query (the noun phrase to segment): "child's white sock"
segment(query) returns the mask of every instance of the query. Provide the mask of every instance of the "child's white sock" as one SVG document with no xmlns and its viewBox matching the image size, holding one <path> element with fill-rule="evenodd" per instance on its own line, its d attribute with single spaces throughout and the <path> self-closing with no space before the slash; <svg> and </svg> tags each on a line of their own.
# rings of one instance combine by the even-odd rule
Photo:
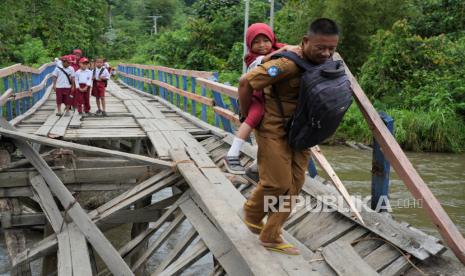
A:
<svg viewBox="0 0 465 276">
<path fill-rule="evenodd" d="M 239 156 L 240 151 L 241 147 L 244 142 L 244 140 L 237 137 L 236 136 L 233 140 L 232 146 L 231 147 L 227 154 L 227 156 Z"/>
</svg>

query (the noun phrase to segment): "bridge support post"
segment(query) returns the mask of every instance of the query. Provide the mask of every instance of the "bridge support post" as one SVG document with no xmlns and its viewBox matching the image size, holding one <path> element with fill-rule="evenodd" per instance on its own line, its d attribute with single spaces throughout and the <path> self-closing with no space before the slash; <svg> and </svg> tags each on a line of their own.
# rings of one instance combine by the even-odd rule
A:
<svg viewBox="0 0 465 276">
<path fill-rule="evenodd" d="M 313 159 L 314 158 L 310 158 L 307 168 L 308 172 L 310 177 L 315 178 L 317 175 L 317 171 L 315 163 Z"/>
<path fill-rule="evenodd" d="M 388 199 L 389 191 L 389 185 L 390 163 L 385 157 L 378 143 L 374 137 L 373 139 L 373 153 L 372 162 L 371 201 L 371 209 L 375 210 L 379 212 L 385 212 L 390 208 Z M 381 118 L 391 133 L 393 133 L 394 129 L 394 122 L 393 118 L 383 112 L 378 112 Z"/>
</svg>

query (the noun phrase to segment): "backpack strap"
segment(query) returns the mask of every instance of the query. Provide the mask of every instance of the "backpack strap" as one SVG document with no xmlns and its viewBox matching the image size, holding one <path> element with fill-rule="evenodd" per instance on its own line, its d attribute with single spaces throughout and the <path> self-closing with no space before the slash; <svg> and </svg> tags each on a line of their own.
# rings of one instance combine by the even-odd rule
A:
<svg viewBox="0 0 465 276">
<path fill-rule="evenodd" d="M 72 86 L 72 84 L 71 79 L 69 75 L 63 68 L 59 67 L 56 67 L 63 72 L 67 78 L 68 81 L 71 86 Z"/>
<path fill-rule="evenodd" d="M 283 57 L 288 59 L 292 61 L 299 67 L 303 70 L 306 71 L 311 70 L 314 66 L 310 63 L 305 60 L 295 53 L 290 51 L 284 51 L 273 55 L 272 58 L 275 59 Z"/>
</svg>

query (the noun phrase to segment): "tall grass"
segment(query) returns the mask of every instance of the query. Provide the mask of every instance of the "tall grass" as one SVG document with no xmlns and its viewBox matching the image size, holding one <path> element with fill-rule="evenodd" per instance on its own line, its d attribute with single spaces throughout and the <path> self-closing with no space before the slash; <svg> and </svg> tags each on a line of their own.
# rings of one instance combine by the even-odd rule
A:
<svg viewBox="0 0 465 276">
<path fill-rule="evenodd" d="M 397 141 L 405 150 L 418 151 L 445 152 L 454 152 L 456 153 L 465 151 L 465 123 L 463 119 L 454 114 L 437 111 L 418 111 L 393 109 L 389 109 L 385 112 L 394 118 L 394 134 Z M 344 119 L 335 135 L 328 141 L 331 143 L 350 140 L 358 141 L 368 144 L 372 143 L 372 134 L 363 116 L 355 103 L 345 115 Z"/>
</svg>

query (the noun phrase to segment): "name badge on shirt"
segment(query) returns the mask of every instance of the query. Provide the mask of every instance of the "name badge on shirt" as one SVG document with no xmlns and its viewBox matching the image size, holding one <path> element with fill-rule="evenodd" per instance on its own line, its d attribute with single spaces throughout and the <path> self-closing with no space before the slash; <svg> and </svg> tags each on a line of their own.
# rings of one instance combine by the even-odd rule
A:
<svg viewBox="0 0 465 276">
<path fill-rule="evenodd" d="M 269 75 L 271 77 L 275 77 L 279 75 L 280 71 L 278 67 L 276 66 L 272 66 L 267 69 L 268 76 Z"/>
</svg>

